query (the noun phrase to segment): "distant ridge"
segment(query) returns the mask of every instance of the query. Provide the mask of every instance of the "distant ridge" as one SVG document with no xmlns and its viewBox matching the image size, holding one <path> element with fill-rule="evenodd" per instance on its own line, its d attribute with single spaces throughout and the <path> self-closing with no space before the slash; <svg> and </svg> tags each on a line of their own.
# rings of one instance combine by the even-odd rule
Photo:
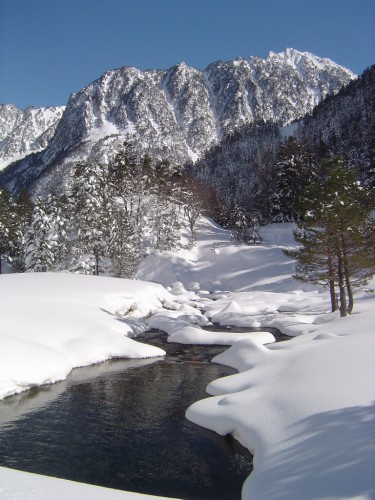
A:
<svg viewBox="0 0 375 500">
<path fill-rule="evenodd" d="M 194 161 L 224 137 L 247 123 L 271 121 L 285 125 L 305 115 L 328 94 L 333 94 L 356 77 L 353 73 L 331 61 L 306 52 L 287 49 L 281 53 L 270 53 L 266 59 L 251 56 L 247 59 L 239 58 L 227 62 L 217 61 L 201 71 L 181 63 L 167 70 L 140 70 L 129 66 L 109 71 L 76 94 L 72 94 L 66 108 L 57 108 L 49 126 L 36 127 L 34 137 L 43 138 L 41 142 L 26 141 L 21 139 L 22 120 L 16 128 L 6 124 L 13 123 L 18 112 L 17 108 L 4 106 L 0 107 L 0 122 L 4 133 L 0 142 L 0 160 L 3 166 L 12 159 L 30 154 L 7 169 L 6 175 L 7 183 L 12 187 L 28 185 L 47 173 L 80 160 L 92 160 L 105 163 L 111 160 L 125 139 L 132 142 L 140 154 L 146 152 L 157 158 L 166 158 L 177 164 Z"/>
</svg>

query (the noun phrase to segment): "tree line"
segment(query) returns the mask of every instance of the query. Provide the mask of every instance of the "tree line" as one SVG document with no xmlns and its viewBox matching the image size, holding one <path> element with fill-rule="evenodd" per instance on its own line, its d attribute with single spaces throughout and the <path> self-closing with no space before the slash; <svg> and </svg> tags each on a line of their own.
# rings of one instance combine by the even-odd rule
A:
<svg viewBox="0 0 375 500">
<path fill-rule="evenodd" d="M 117 154 L 113 162 L 106 166 L 93 163 L 78 162 L 72 170 L 67 191 L 61 195 L 53 192 L 44 197 L 39 196 L 32 202 L 26 192 L 18 197 L 12 197 L 7 188 L 0 188 L 0 252 L 2 257 L 10 262 L 14 271 L 19 272 L 69 271 L 87 274 L 103 274 L 117 277 L 134 278 L 141 259 L 153 252 L 179 249 L 181 220 L 185 220 L 190 228 L 190 245 L 194 245 L 196 237 L 196 224 L 200 216 L 212 208 L 216 202 L 213 192 L 204 188 L 194 179 L 167 161 L 154 162 L 146 155 L 138 159 L 130 143 L 124 143 L 124 149 Z"/>
</svg>

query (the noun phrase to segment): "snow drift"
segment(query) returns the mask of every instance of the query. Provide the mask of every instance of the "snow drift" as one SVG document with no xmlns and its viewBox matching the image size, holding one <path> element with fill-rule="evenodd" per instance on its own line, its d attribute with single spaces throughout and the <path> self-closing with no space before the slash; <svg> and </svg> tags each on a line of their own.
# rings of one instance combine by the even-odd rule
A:
<svg viewBox="0 0 375 500">
<path fill-rule="evenodd" d="M 55 382 L 64 379 L 73 368 L 103 361 L 114 357 L 141 358 L 160 356 L 166 354 L 161 349 L 139 343 L 127 337 L 132 335 L 132 327 L 120 318 L 130 314 L 137 317 L 145 316 L 161 307 L 162 302 L 170 299 L 169 293 L 159 285 L 135 281 L 79 275 L 43 273 L 0 275 L 0 314 L 1 318 L 0 341 L 0 399 L 38 385 Z"/>
</svg>

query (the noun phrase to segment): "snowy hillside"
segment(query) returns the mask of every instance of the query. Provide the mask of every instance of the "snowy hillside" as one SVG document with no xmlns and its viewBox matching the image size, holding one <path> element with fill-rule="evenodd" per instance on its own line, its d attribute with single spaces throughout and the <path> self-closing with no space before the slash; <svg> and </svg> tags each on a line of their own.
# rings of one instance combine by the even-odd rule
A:
<svg viewBox="0 0 375 500">
<path fill-rule="evenodd" d="M 155 158 L 167 158 L 177 165 L 199 158 L 207 149 L 218 142 L 221 138 L 246 123 L 271 120 L 283 125 L 303 116 L 328 94 L 335 93 L 356 76 L 328 59 L 324 59 L 288 48 L 285 53 L 277 54 L 272 53 L 264 60 L 256 57 L 240 58 L 227 62 L 217 61 L 201 71 L 181 63 L 168 70 L 151 70 L 143 71 L 129 66 L 110 71 L 71 97 L 54 136 L 49 142 L 47 148 L 34 158 L 26 159 L 13 167 L 6 177 L 7 184 L 17 175 L 17 182 L 29 183 L 47 169 L 56 169 L 62 164 L 76 161 L 83 158 L 107 163 L 126 139 L 131 141 L 140 153 L 146 152 Z"/>
<path fill-rule="evenodd" d="M 200 289 L 212 292 L 216 290 L 237 291 L 247 291 L 254 290 L 261 291 L 294 290 L 297 286 L 291 275 L 293 271 L 293 262 L 284 255 L 279 248 L 294 246 L 292 231 L 295 225 L 287 223 L 262 227 L 260 232 L 262 244 L 251 247 L 241 244 L 236 244 L 231 241 L 231 232 L 220 227 L 210 220 L 204 218 L 199 222 L 198 229 L 200 236 L 196 246 L 192 252 L 182 250 L 177 253 L 165 252 L 151 255 L 142 263 L 137 276 L 140 279 L 153 281 L 167 285 L 177 281 L 182 282 L 185 286 L 195 288 L 198 282 Z"/>
</svg>

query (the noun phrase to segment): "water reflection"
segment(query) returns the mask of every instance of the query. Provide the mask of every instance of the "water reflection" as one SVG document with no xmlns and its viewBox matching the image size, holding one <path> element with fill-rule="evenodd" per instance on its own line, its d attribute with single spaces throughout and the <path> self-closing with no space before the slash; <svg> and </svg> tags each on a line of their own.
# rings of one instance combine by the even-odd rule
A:
<svg viewBox="0 0 375 500">
<path fill-rule="evenodd" d="M 250 470 L 250 455 L 239 445 L 186 421 L 185 412 L 190 403 L 207 396 L 205 388 L 213 379 L 235 372 L 231 368 L 210 364 L 207 359 L 207 348 L 170 345 L 167 359 L 149 360 L 134 361 L 118 360 L 74 371 L 67 381 L 5 400 L 0 405 L 2 424 L 0 431 L 0 465 L 115 488 L 161 495 L 195 499 L 204 498 L 240 498 L 241 487 Z M 216 355 L 220 350 L 213 348 L 210 356 Z"/>
<path fill-rule="evenodd" d="M 59 397 L 69 386 L 96 378 L 102 376 L 110 376 L 111 374 L 129 369 L 144 366 L 156 362 L 158 358 L 151 358 L 147 359 L 124 359 L 113 362 L 106 362 L 88 366 L 72 370 L 67 379 L 63 381 L 30 389 L 13 396 L 0 401 L 0 432 L 4 427 L 8 428 L 24 416 L 31 412 L 38 410 L 46 406 Z"/>
</svg>

